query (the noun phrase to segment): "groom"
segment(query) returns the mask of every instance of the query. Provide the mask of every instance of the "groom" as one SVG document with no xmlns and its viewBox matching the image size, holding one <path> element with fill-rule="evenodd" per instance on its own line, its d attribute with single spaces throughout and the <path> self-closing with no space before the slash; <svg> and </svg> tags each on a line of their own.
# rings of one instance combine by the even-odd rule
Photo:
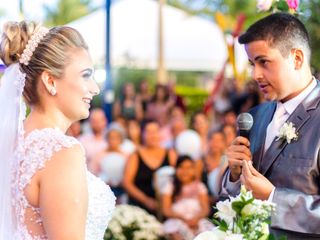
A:
<svg viewBox="0 0 320 240">
<path fill-rule="evenodd" d="M 254 119 L 254 124 L 250 132 L 249 140 L 238 136 L 227 150 L 229 168 L 224 175 L 222 186 L 222 194 L 236 195 L 239 191 L 240 183 L 253 192 L 254 196 L 259 199 L 273 201 L 277 206 L 276 214 L 272 218 L 271 230 L 276 235 L 285 235 L 290 239 L 320 239 L 320 86 L 320 82 L 313 77 L 310 68 L 310 62 L 311 52 L 308 34 L 304 25 L 296 18 L 291 15 L 282 13 L 277 13 L 268 16 L 256 22 L 239 38 L 239 43 L 244 44 L 252 69 L 252 77 L 258 84 L 265 97 L 267 102 L 253 109 L 251 113 Z M 289 123 L 288 129 L 283 127 L 285 123 Z M 280 129 L 283 134 L 279 136 Z"/>
</svg>

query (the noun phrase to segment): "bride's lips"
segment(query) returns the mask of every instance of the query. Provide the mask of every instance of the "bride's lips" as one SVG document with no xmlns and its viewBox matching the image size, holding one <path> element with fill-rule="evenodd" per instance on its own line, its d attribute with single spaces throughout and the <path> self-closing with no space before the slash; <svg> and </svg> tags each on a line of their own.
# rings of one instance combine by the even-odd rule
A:
<svg viewBox="0 0 320 240">
<path fill-rule="evenodd" d="M 83 101 L 88 104 L 90 105 L 92 100 L 91 98 L 83 98 Z"/>
</svg>

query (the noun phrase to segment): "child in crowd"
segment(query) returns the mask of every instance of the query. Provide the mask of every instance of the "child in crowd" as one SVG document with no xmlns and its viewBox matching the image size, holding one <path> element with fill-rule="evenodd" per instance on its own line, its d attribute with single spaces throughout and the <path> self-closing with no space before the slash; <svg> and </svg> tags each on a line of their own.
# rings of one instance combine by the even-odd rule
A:
<svg viewBox="0 0 320 240">
<path fill-rule="evenodd" d="M 184 155 L 179 157 L 177 161 L 175 174 L 173 183 L 166 186 L 163 192 L 162 207 L 163 215 L 168 218 L 163 225 L 164 232 L 174 240 L 191 240 L 200 232 L 212 229 L 213 225 L 206 219 L 209 213 L 209 207 L 208 192 L 204 184 L 194 179 L 196 175 L 195 168 L 195 162 L 188 156 Z"/>
<path fill-rule="evenodd" d="M 95 175 L 99 177 L 109 185 L 117 198 L 117 203 L 125 203 L 125 192 L 122 186 L 123 175 L 124 173 L 124 169 L 128 156 L 121 150 L 121 145 L 125 137 L 125 130 L 117 123 L 111 123 L 109 127 L 106 135 L 107 141 L 107 146 L 105 150 L 96 155 L 90 164 L 90 169 Z"/>
</svg>

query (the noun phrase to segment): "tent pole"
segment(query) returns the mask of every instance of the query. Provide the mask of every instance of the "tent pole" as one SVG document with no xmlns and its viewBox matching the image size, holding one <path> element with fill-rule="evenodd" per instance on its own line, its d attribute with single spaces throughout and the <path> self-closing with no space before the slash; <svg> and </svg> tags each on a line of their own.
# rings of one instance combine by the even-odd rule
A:
<svg viewBox="0 0 320 240">
<path fill-rule="evenodd" d="M 106 79 L 103 90 L 103 108 L 109 123 L 112 121 L 112 104 L 114 100 L 114 94 L 112 82 L 111 64 L 110 57 L 110 25 L 111 27 L 110 20 L 111 0 L 106 0 L 105 9 L 106 7 L 106 55 L 105 53 L 106 58 L 105 61 Z"/>
<path fill-rule="evenodd" d="M 163 32 L 163 8 L 166 2 L 166 0 L 159 0 L 159 12 L 158 19 L 159 23 L 158 28 L 158 61 L 157 78 L 157 82 L 161 84 L 166 84 L 167 82 L 167 74 L 166 69 L 164 63 L 164 44 L 163 37 L 164 39 Z"/>
</svg>

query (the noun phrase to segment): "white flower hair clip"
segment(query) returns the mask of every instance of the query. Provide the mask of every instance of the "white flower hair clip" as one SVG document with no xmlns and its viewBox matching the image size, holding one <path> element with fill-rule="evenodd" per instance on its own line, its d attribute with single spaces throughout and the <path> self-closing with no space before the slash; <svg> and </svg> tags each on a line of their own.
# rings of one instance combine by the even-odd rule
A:
<svg viewBox="0 0 320 240">
<path fill-rule="evenodd" d="M 34 33 L 28 41 L 28 42 L 20 57 L 19 61 L 21 64 L 28 65 L 30 60 L 32 56 L 34 51 L 38 45 L 39 43 L 49 31 L 50 30 L 44 27 L 40 27 L 39 30 Z"/>
<path fill-rule="evenodd" d="M 276 141 L 282 140 L 286 140 L 289 145 L 292 141 L 296 141 L 298 138 L 298 134 L 294 125 L 292 122 L 285 122 L 281 128 L 280 128 L 278 137 L 277 137 Z"/>
</svg>

